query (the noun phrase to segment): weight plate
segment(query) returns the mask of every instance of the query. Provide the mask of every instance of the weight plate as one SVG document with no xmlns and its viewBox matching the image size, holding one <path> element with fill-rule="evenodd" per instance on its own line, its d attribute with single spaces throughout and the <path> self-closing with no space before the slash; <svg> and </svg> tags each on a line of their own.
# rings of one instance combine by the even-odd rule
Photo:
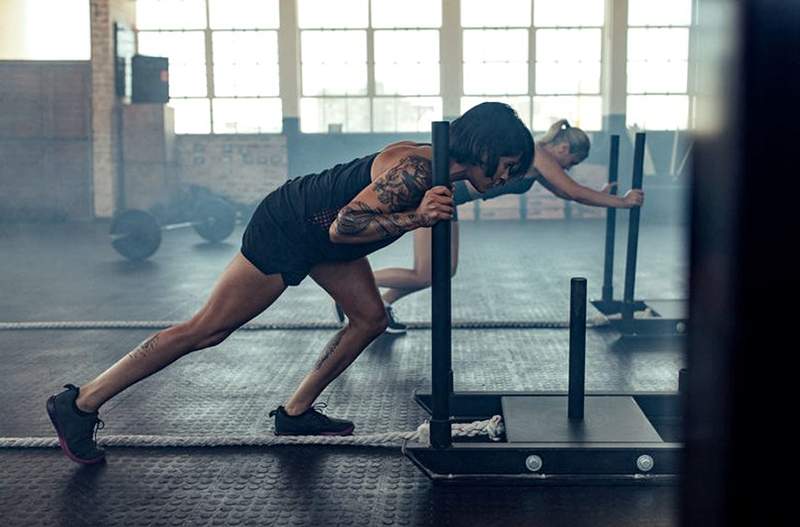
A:
<svg viewBox="0 0 800 527">
<path fill-rule="evenodd" d="M 123 211 L 115 216 L 111 224 L 110 233 L 112 240 L 112 245 L 116 251 L 129 260 L 140 260 L 148 258 L 159 248 L 161 241 L 161 229 L 154 216 L 144 211 L 131 209 Z"/>
<path fill-rule="evenodd" d="M 224 200 L 220 198 L 210 198 L 199 201 L 195 208 L 194 228 L 199 235 L 210 242 L 219 242 L 227 238 L 233 232 L 236 221 L 236 213 L 234 207 Z"/>
</svg>

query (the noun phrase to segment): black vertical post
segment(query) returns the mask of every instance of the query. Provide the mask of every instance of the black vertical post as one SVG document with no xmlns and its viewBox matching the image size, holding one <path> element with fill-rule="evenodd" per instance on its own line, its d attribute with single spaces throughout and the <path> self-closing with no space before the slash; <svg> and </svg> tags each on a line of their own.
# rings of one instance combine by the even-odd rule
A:
<svg viewBox="0 0 800 527">
<path fill-rule="evenodd" d="M 582 420 L 584 416 L 585 372 L 586 318 L 587 300 L 587 280 L 583 278 L 572 278 L 570 294 L 570 321 L 569 361 L 568 412 L 568 419 L 573 420 Z"/>
<path fill-rule="evenodd" d="M 610 305 L 613 300 L 613 275 L 616 217 L 616 208 L 607 208 L 607 215 L 605 245 L 604 276 L 602 290 L 602 300 L 605 305 Z M 610 195 L 617 195 L 618 168 L 620 136 L 615 134 L 611 138 L 608 171 L 608 182 L 611 186 Z"/>
<path fill-rule="evenodd" d="M 629 213 L 629 222 L 624 291 L 622 310 L 623 327 L 627 333 L 632 329 L 634 306 L 634 293 L 640 217 L 640 207 L 633 207 Z M 635 142 L 632 189 L 642 189 L 644 157 L 646 133 L 636 133 Z"/>
<path fill-rule="evenodd" d="M 430 436 L 433 448 L 446 448 L 451 446 L 451 434 L 449 402 L 452 391 L 451 352 L 451 278 L 450 273 L 451 259 L 450 221 L 440 221 L 433 226 L 432 242 L 432 410 Z M 449 186 L 449 121 L 437 121 L 432 123 L 433 177 L 434 186 Z"/>
</svg>

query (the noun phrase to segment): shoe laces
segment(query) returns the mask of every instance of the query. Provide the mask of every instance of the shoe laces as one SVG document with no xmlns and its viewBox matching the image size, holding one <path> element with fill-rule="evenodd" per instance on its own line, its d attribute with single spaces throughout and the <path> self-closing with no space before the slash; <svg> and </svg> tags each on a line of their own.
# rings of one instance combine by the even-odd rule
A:
<svg viewBox="0 0 800 527">
<path fill-rule="evenodd" d="M 326 402 L 320 402 L 313 405 L 310 409 L 315 417 L 319 420 L 325 423 L 329 422 L 330 418 L 325 415 L 324 411 L 328 406 Z"/>
<path fill-rule="evenodd" d="M 97 432 L 100 430 L 104 429 L 105 425 L 104 421 L 102 420 L 98 417 L 96 420 L 94 428 L 93 436 L 93 440 L 96 445 L 97 439 Z"/>
<path fill-rule="evenodd" d="M 103 420 L 96 416 L 93 431 L 92 439 L 96 447 L 97 439 L 97 435 L 98 431 L 105 429 L 105 424 Z M 69 390 L 73 390 L 78 391 L 78 387 L 72 384 L 67 384 L 63 387 Z"/>
</svg>

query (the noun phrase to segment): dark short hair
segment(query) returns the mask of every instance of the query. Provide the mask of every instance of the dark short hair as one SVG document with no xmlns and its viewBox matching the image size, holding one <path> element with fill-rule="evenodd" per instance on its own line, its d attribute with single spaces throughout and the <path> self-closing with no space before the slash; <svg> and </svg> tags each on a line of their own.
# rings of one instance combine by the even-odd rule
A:
<svg viewBox="0 0 800 527">
<path fill-rule="evenodd" d="M 506 104 L 497 102 L 484 102 L 472 108 L 451 123 L 449 148 L 451 157 L 458 162 L 483 167 L 488 177 L 493 177 L 496 172 L 500 157 L 521 155 L 520 161 L 511 174 L 514 177 L 524 175 L 529 169 L 534 157 L 534 142 L 531 132 L 519 118 L 515 110 Z"/>
</svg>

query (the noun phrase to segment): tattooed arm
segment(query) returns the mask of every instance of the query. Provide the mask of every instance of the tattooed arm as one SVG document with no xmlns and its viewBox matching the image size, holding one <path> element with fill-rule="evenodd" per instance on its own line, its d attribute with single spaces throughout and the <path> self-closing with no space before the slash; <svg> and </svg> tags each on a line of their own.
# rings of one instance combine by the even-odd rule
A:
<svg viewBox="0 0 800 527">
<path fill-rule="evenodd" d="M 444 187 L 431 188 L 432 181 L 430 160 L 418 155 L 409 155 L 404 157 L 384 174 L 374 180 L 371 185 L 364 189 L 347 205 L 340 210 L 337 218 L 330 226 L 329 235 L 332 242 L 352 244 L 367 243 L 401 235 L 405 232 L 421 227 L 428 227 L 441 219 L 448 219 L 452 214 L 452 198 L 449 190 Z"/>
<path fill-rule="evenodd" d="M 378 208 L 371 207 L 368 203 L 360 201 L 353 201 L 340 211 L 336 220 L 329 230 L 330 239 L 335 243 L 348 243 L 352 244 L 365 243 L 376 241 L 391 237 L 398 236 L 408 231 L 424 226 L 419 215 L 414 212 L 396 213 L 386 213 Z"/>
</svg>

